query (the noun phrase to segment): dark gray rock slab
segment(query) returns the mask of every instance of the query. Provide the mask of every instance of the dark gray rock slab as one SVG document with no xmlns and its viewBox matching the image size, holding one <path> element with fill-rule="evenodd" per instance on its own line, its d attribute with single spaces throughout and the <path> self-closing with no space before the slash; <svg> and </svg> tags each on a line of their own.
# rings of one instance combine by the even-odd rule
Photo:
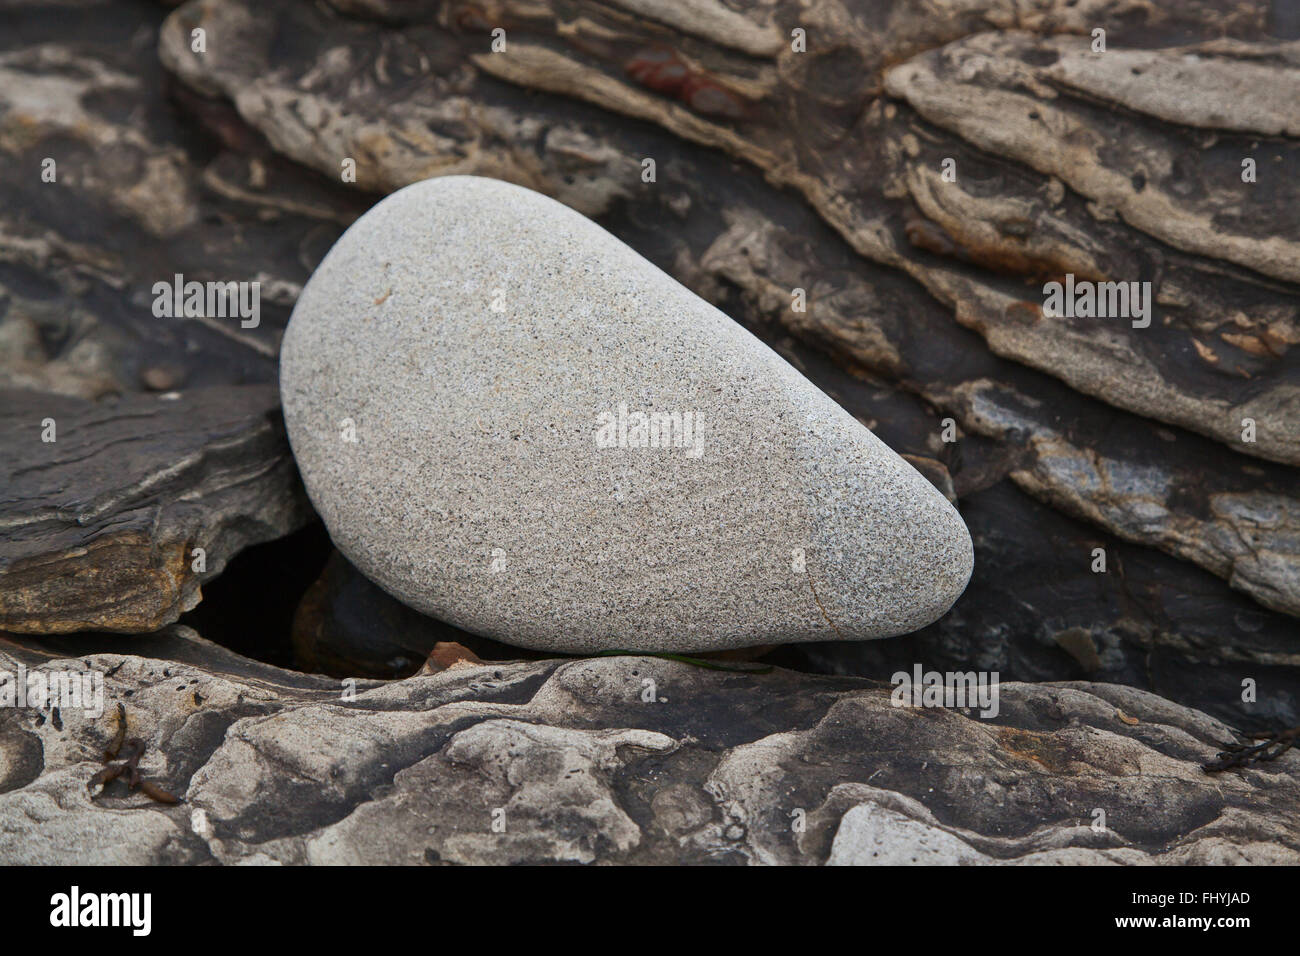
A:
<svg viewBox="0 0 1300 956">
<path fill-rule="evenodd" d="M 0 538 L 0 628 L 16 632 L 53 633 L 89 630 L 147 633 L 172 622 L 200 601 L 202 583 L 221 572 L 230 556 L 249 545 L 283 536 L 312 518 L 286 441 L 274 386 L 246 386 L 91 400 L 34 392 L 0 392 L 0 446 L 3 534 Z M 55 441 L 42 440 L 50 421 Z"/>
</svg>

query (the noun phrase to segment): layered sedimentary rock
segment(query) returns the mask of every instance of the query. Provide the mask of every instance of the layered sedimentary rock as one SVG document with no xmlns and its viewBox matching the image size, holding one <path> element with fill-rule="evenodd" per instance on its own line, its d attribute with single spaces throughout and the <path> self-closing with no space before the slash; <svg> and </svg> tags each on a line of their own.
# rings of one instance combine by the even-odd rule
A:
<svg viewBox="0 0 1300 956">
<path fill-rule="evenodd" d="M 1297 462 L 1296 376 L 1288 351 L 1296 336 L 1294 294 L 1259 269 L 1172 249 L 1115 214 L 1114 207 L 1008 156 L 980 150 L 909 107 L 908 77 L 980 52 L 994 77 L 1045 74 L 1032 88 L 1070 113 L 1070 123 L 1106 131 L 1106 114 L 1049 86 L 1050 77 L 1070 74 L 1089 48 L 1085 35 L 1036 41 L 1031 34 L 991 34 L 959 41 L 975 24 L 956 14 L 943 27 L 906 18 L 872 31 L 838 6 L 817 7 L 790 25 L 835 24 L 834 54 L 877 68 L 953 40 L 946 60 L 929 53 L 892 75 L 896 97 L 881 96 L 884 72 L 831 72 L 856 88 L 829 91 L 813 85 L 831 53 L 814 43 L 808 61 L 783 46 L 766 52 L 778 68 L 740 63 L 725 36 L 670 35 L 668 25 L 639 21 L 616 8 L 594 5 L 589 19 L 499 7 L 512 39 L 503 53 L 485 53 L 487 17 L 445 14 L 440 21 L 393 14 L 361 34 L 314 14 L 268 8 L 233 13 L 194 2 L 176 13 L 161 36 L 163 61 L 198 88 L 228 95 L 242 114 L 289 154 L 330 173 L 348 155 L 384 189 L 423 177 L 447 156 L 464 160 L 446 171 L 485 172 L 548 191 L 587 213 L 608 212 L 610 198 L 663 210 L 684 236 L 677 242 L 641 235 L 685 281 L 716 298 L 739 286 L 750 309 L 920 392 L 959 420 L 967 407 L 953 387 L 988 377 L 1024 377 L 1022 370 L 980 361 L 970 341 L 937 327 L 954 319 L 983 333 L 994 352 L 1061 378 L 1105 403 L 1211 435 L 1246 455 Z M 721 146 L 777 181 L 799 184 L 814 210 L 859 253 L 908 275 L 926 290 L 858 262 L 827 270 L 844 255 L 831 240 L 790 228 L 803 212 L 745 189 L 712 190 L 719 163 L 627 129 L 614 114 L 588 111 L 576 152 L 524 123 L 503 121 L 515 107 L 510 95 L 481 79 L 450 82 L 454 64 L 466 57 L 484 72 L 548 90 L 570 73 L 581 78 L 560 90 L 608 109 L 653 120 L 675 135 Z M 1146 330 L 1112 319 L 1062 321 L 1042 317 L 1042 279 L 1065 274 L 1153 281 L 1156 319 Z M 314 59 L 298 67 L 191 54 L 180 45 L 190 27 L 269 34 L 273 21 L 313 39 Z M 1285 250 L 1284 181 L 1241 183 L 1239 163 L 1231 178 L 1217 166 L 1195 173 L 1222 185 L 1208 200 L 1260 211 L 1233 221 Z M 1272 27 L 1265 8 L 1235 8 L 1226 27 L 1246 42 L 1216 46 L 1287 78 L 1286 47 L 1261 40 Z M 1150 163 L 1193 171 L 1210 162 L 1200 127 L 1176 135 L 1140 126 L 1132 131 Z M 1152 10 L 1146 28 L 1125 35 L 1158 44 L 1222 26 L 1224 12 L 1208 4 L 1171 14 Z M 479 108 L 461 112 L 474 125 L 455 134 L 474 148 L 429 145 L 408 133 L 428 121 L 424 110 L 472 95 Z M 714 85 L 743 87 L 733 75 L 749 69 L 761 94 L 735 117 L 717 109 L 694 118 L 680 98 Z M 1176 549 L 1276 606 L 1296 607 L 1295 591 L 1280 599 L 1272 583 L 1260 586 L 1209 547 Z M 1005 26 L 1079 31 L 1117 11 L 1103 4 L 1081 11 L 1064 5 L 1019 23 L 1007 12 Z M 1177 548 L 1171 535 L 1158 541 L 1117 508 L 1093 507 L 1088 518 L 1125 537 Z M 651 69 L 633 54 L 676 43 L 690 48 L 700 61 L 681 69 Z M 1182 53 L 1183 72 L 1205 70 L 1208 85 L 1224 69 L 1222 58 Z M 1105 422 L 1115 413 L 1081 401 L 1071 396 L 1068 417 Z M 640 184 L 638 157 L 666 156 L 657 185 Z M 395 134 L 367 154 L 366 122 Z M 1130 63 L 1101 57 L 1088 70 L 1132 73 Z M 1090 493 L 1076 486 L 1034 491 L 1058 500 Z M 1286 118 L 1286 98 L 1269 96 L 1257 108 Z M 405 78 L 392 70 L 394 47 L 411 51 Z M 942 160 L 951 156 L 960 172 L 955 183 L 939 182 Z M 381 99 L 351 80 L 362 63 Z M 806 313 L 789 308 L 793 288 L 809 292 Z M 956 76 L 975 98 L 992 82 Z M 1061 394 L 1028 378 L 1030 399 Z M 1160 73 L 1143 95 L 1154 97 L 1174 81 Z M 604 42 L 583 42 L 596 21 L 604 26 Z M 1255 421 L 1254 441 L 1242 441 L 1245 419 Z M 1289 485 L 1292 472 L 1273 471 L 1271 482 Z M 1294 560 L 1282 557 L 1281 577 L 1292 574 Z M 920 315 L 927 335 L 908 335 Z M 595 133 L 620 149 L 596 148 Z M 1145 173 L 1128 188 L 1145 193 Z M 659 76 L 697 77 L 672 85 Z M 564 123 L 575 111 L 555 106 Z"/>
<path fill-rule="evenodd" d="M 1057 864 L 1294 863 L 1300 859 L 1300 755 L 1212 777 L 1200 767 L 1232 738 L 1224 724 L 1137 689 L 1089 683 L 1000 685 L 996 717 L 981 718 L 981 710 L 896 708 L 889 685 L 776 671 L 742 676 L 646 657 L 481 664 L 462 659 L 443 670 L 395 682 L 347 684 L 278 670 L 231 654 L 181 627 L 141 640 L 144 655 L 124 655 L 69 638 L 40 643 L 0 642 L 0 671 L 15 672 L 20 662 L 44 675 L 92 667 L 107 672 L 103 715 L 0 710 L 0 861 L 7 863 L 298 863 L 431 864 L 560 862 L 814 864 L 878 863 Z M 125 701 L 126 732 L 144 745 L 138 772 L 176 804 L 162 802 L 120 780 L 89 788 L 120 730 L 115 702 Z"/>
<path fill-rule="evenodd" d="M 201 600 L 200 584 L 220 573 L 231 556 L 246 546 L 283 536 L 311 518 L 286 442 L 273 386 L 245 386 L 95 401 L 36 392 L 0 391 L 0 426 L 5 504 L 0 545 L 0 629 L 48 634 L 86 630 L 145 632 L 170 624 Z"/>
<path fill-rule="evenodd" d="M 499 176 L 550 193 L 588 215 L 756 332 L 901 453 L 939 463 L 974 534 L 979 572 L 951 615 L 913 637 L 830 649 L 808 646 L 793 664 L 880 675 L 920 659 L 950 668 L 979 664 L 1027 680 L 1085 677 L 1138 684 L 1239 725 L 1297 723 L 1294 552 L 1286 537 L 1294 500 L 1295 284 L 1250 265 L 1170 246 L 1058 177 L 971 141 L 884 90 L 885 67 L 909 65 L 981 104 L 1012 74 L 1031 82 L 1012 92 L 1048 105 L 1089 142 L 1117 128 L 1144 158 L 1127 189 L 1173 192 L 1173 202 L 1206 208 L 1230 234 L 1295 240 L 1274 220 L 1294 182 L 1277 174 L 1294 142 L 1287 106 L 1269 92 L 1290 83 L 1289 54 L 1276 43 L 1297 33 L 1284 4 L 966 3 L 879 15 L 844 4 L 747 7 L 753 29 L 717 29 L 718 18 L 651 20 L 616 3 L 462 8 L 366 1 L 327 7 L 275 2 L 164 7 L 87 4 L 72 18 L 20 4 L 6 6 L 0 43 L 15 82 L 0 85 L 0 250 L 5 370 L 16 385 L 75 394 L 274 381 L 277 340 L 297 291 L 343 227 L 382 192 L 441 171 Z M 137 174 L 39 184 L 42 158 L 68 156 L 64 135 L 125 144 L 131 169 L 174 168 L 157 200 L 190 224 L 159 241 L 131 209 Z M 263 279 L 263 322 L 257 331 L 202 321 L 158 322 L 148 312 L 149 287 L 177 272 L 199 279 Z M 1112 320 L 1032 321 L 1045 282 L 1064 275 L 1152 280 L 1157 318 L 1145 330 Z M 67 126 L 62 99 L 28 97 L 14 110 L 22 67 L 62 78 L 90 127 Z M 516 48 L 543 48 L 584 70 L 569 92 L 551 94 Z M 1259 70 L 1272 79 L 1231 112 L 1198 94 Z M 989 56 L 986 74 L 945 71 L 977 47 Z M 1235 192 L 1245 156 L 1257 160 L 1255 191 Z M 190 29 L 208 27 L 208 53 L 190 55 Z M 1108 29 L 1108 53 L 1092 58 L 1089 33 Z M 491 27 L 507 29 L 507 52 L 491 55 Z M 808 53 L 788 49 L 793 26 L 807 29 Z M 1256 418 L 1258 442 L 1242 443 L 1239 418 Z M 357 184 L 340 182 L 344 158 L 357 159 Z M 96 94 L 89 76 L 112 77 L 112 95 Z M 643 159 L 657 159 L 657 182 L 641 182 Z M 956 159 L 957 182 L 942 182 L 942 159 Z M 807 312 L 790 309 L 793 288 L 806 290 Z M 1090 570 L 1096 547 L 1108 554 L 1107 573 Z M 1245 679 L 1259 683 L 1258 700 L 1241 700 Z M 1178 181 L 1215 187 L 1179 197 Z M 955 420 L 957 442 L 943 442 L 945 418 Z"/>
</svg>

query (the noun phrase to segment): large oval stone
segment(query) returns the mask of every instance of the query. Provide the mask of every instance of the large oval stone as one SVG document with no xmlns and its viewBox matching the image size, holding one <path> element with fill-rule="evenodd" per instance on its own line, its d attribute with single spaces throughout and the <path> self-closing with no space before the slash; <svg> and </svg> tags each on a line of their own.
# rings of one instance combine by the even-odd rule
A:
<svg viewBox="0 0 1300 956">
<path fill-rule="evenodd" d="M 915 630 L 942 615 L 963 591 L 973 567 L 971 539 L 957 511 L 921 475 L 757 338 L 586 218 L 543 195 L 495 180 L 456 176 L 418 182 L 385 198 L 346 231 L 305 286 L 283 340 L 281 388 L 288 433 L 309 494 L 340 550 L 364 573 L 403 602 L 463 628 L 517 645 L 569 653 L 613 649 L 692 651 L 781 642 L 880 638 Z"/>
</svg>

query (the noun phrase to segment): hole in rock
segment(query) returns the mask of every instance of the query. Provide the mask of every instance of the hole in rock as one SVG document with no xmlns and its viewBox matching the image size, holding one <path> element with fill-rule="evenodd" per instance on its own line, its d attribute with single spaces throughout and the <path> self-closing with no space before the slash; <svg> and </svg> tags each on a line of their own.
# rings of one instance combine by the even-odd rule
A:
<svg viewBox="0 0 1300 956">
<path fill-rule="evenodd" d="M 409 608 L 365 577 L 334 548 L 322 523 L 315 523 L 280 540 L 248 548 L 230 561 L 222 574 L 204 586 L 204 601 L 180 620 L 205 638 L 253 659 L 285 668 L 337 677 L 401 678 L 416 673 L 438 643 L 458 643 L 482 660 L 534 659 L 547 656 L 483 638 Z M 445 655 L 455 660 L 457 651 Z"/>
<path fill-rule="evenodd" d="M 282 667 L 295 668 L 291 636 L 294 613 L 304 592 L 319 577 L 333 547 L 322 523 L 317 521 L 289 536 L 245 549 L 228 561 L 223 573 L 203 585 L 203 599 L 195 609 L 182 616 L 180 623 L 193 628 L 203 637 L 248 657 Z"/>
</svg>

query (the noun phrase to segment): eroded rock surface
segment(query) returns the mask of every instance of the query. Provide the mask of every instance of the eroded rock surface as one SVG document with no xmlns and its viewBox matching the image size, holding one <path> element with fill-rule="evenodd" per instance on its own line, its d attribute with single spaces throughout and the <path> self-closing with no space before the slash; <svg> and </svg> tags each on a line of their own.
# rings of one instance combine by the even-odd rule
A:
<svg viewBox="0 0 1300 956">
<path fill-rule="evenodd" d="M 1220 722 L 1136 689 L 1088 683 L 1002 685 L 995 720 L 956 710 L 895 708 L 886 685 L 776 670 L 766 674 L 726 673 L 645 657 L 456 664 L 441 672 L 385 684 L 360 682 L 349 700 L 339 682 L 284 672 L 237 657 L 180 628 L 147 640 L 151 656 L 123 656 L 66 638 L 43 644 L 0 642 L 0 670 L 94 668 L 108 672 L 105 715 L 0 710 L 0 863 L 318 863 L 429 864 L 534 862 L 819 864 L 824 863 L 1294 863 L 1300 860 L 1300 754 L 1290 753 L 1271 765 L 1211 776 L 1200 768 L 1232 736 Z M 86 788 L 115 732 L 117 701 L 125 701 L 129 731 L 147 744 L 140 771 L 183 800 L 169 807 L 115 782 L 93 800 Z"/>
</svg>

